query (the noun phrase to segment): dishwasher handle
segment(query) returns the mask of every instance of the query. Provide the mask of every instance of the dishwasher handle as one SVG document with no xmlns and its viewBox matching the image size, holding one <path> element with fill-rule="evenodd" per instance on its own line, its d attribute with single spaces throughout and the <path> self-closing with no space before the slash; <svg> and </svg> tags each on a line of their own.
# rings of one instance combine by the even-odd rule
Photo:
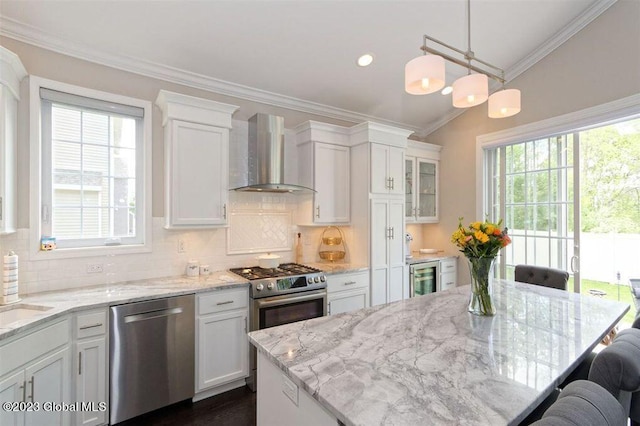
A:
<svg viewBox="0 0 640 426">
<path fill-rule="evenodd" d="M 137 314 L 125 316 L 123 322 L 128 323 L 169 316 L 172 315 L 178 314 L 183 312 L 183 308 L 179 307 L 174 308 L 155 310 Z"/>
</svg>

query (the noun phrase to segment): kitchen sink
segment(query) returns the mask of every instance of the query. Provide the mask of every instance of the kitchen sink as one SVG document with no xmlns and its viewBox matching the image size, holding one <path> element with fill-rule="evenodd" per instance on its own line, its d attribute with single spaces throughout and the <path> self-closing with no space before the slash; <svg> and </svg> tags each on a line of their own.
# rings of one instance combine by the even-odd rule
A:
<svg viewBox="0 0 640 426">
<path fill-rule="evenodd" d="M 18 304 L 4 309 L 0 308 L 0 328 L 5 327 L 10 324 L 17 321 L 28 319 L 52 308 L 47 306 L 23 304 Z"/>
</svg>

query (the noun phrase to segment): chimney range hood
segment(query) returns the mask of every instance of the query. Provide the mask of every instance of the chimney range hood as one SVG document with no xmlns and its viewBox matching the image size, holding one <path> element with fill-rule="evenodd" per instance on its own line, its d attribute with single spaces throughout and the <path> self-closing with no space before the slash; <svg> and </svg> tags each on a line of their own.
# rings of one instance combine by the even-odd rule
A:
<svg viewBox="0 0 640 426">
<path fill-rule="evenodd" d="M 249 126 L 248 137 L 248 182 L 246 186 L 236 188 L 232 190 L 247 192 L 274 192 L 278 193 L 301 192 L 316 192 L 312 189 L 302 186 L 284 183 L 284 121 L 283 117 L 259 113 L 251 117 L 248 121 Z"/>
</svg>

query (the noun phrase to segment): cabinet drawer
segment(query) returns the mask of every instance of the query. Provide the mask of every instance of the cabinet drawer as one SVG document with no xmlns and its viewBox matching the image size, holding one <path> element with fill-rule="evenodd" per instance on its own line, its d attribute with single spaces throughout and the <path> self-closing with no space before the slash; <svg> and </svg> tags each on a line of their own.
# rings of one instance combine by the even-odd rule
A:
<svg viewBox="0 0 640 426">
<path fill-rule="evenodd" d="M 357 288 L 368 287 L 369 285 L 369 276 L 367 272 L 361 272 L 357 273 L 353 273 L 329 275 L 327 277 L 327 288 L 328 292 L 332 292 L 344 290 L 348 290 Z"/>
<path fill-rule="evenodd" d="M 457 275 L 455 271 L 454 272 L 446 273 L 441 274 L 440 290 L 442 291 L 450 289 L 456 287 L 456 283 Z"/>
<path fill-rule="evenodd" d="M 451 259 L 445 259 L 440 261 L 440 270 L 441 274 L 443 274 L 457 271 L 457 261 L 456 257 Z"/>
<path fill-rule="evenodd" d="M 201 315 L 248 307 L 248 289 L 240 289 L 238 290 L 227 290 L 214 292 L 198 296 L 198 315 Z"/>
<path fill-rule="evenodd" d="M 107 310 L 101 310 L 99 311 L 93 311 L 77 315 L 76 320 L 76 337 L 80 339 L 93 336 L 104 335 L 107 330 Z"/>
</svg>

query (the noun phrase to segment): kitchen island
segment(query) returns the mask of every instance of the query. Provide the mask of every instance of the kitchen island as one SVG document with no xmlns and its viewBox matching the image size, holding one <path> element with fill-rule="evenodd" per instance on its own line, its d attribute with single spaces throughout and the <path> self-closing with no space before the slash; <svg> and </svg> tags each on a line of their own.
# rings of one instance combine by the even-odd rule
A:
<svg viewBox="0 0 640 426">
<path fill-rule="evenodd" d="M 627 304 L 516 282 L 498 281 L 495 299 L 498 312 L 494 317 L 476 317 L 467 312 L 469 285 L 363 310 L 260 330 L 249 334 L 250 340 L 258 349 L 258 426 L 278 420 L 279 424 L 337 424 L 337 420 L 347 425 L 452 425 L 492 425 L 519 424 L 577 366 L 629 309 Z"/>
</svg>

